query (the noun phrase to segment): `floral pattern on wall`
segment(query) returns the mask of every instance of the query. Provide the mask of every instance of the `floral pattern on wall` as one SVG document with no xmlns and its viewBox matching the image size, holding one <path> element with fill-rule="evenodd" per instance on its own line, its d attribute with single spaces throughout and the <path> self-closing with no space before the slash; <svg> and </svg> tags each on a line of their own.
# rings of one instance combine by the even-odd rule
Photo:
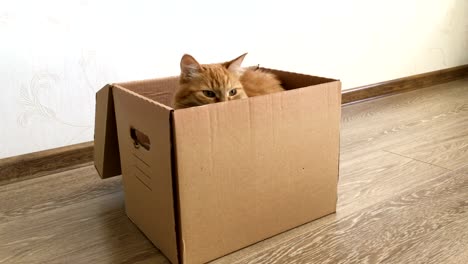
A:
<svg viewBox="0 0 468 264">
<path fill-rule="evenodd" d="M 249 51 L 245 64 L 263 66 L 341 79 L 345 89 L 440 69 L 468 64 L 468 0 L 412 1 L 378 1 L 366 0 L 294 1 L 285 6 L 283 1 L 253 1 L 241 0 L 222 4 L 211 1 L 124 1 L 106 0 L 96 1 L 80 0 L 58 1 L 50 0 L 34 1 L 3 0 L 0 8 L 0 158 L 8 157 L 93 140 L 95 99 L 95 92 L 107 83 L 159 77 L 178 74 L 180 56 L 189 52 L 202 62 L 216 62 L 234 57 Z M 210 27 L 191 27 L 198 24 L 203 25 L 210 24 Z M 310 12 L 310 5 L 314 6 L 313 17 Z"/>
</svg>

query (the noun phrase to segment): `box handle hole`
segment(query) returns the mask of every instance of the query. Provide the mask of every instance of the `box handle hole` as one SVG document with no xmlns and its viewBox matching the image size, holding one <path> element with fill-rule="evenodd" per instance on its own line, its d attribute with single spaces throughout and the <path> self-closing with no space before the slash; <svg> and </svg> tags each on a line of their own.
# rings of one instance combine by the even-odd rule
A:
<svg viewBox="0 0 468 264">
<path fill-rule="evenodd" d="M 130 129 L 130 133 L 131 137 L 133 140 L 134 147 L 138 149 L 140 146 L 147 150 L 147 151 L 150 150 L 151 144 L 149 137 L 145 134 L 138 130 L 132 127 Z"/>
</svg>

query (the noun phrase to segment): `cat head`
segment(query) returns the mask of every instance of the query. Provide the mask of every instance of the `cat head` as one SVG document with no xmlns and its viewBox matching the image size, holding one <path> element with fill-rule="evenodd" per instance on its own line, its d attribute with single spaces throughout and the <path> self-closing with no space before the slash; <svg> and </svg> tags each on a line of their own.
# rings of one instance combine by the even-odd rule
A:
<svg viewBox="0 0 468 264">
<path fill-rule="evenodd" d="M 182 58 L 180 64 L 181 71 L 180 78 L 180 85 L 174 96 L 174 108 L 177 109 L 233 100 L 237 99 L 248 98 L 240 81 L 243 70 L 241 66 L 243 60 L 247 53 L 246 53 L 230 61 L 217 64 L 199 64 L 192 56 L 185 54 Z"/>
</svg>

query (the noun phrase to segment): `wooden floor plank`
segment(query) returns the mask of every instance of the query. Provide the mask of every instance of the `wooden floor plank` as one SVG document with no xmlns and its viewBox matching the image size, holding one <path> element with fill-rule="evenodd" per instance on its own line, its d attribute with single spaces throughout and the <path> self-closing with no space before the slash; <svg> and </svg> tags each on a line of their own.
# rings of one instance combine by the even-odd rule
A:
<svg viewBox="0 0 468 264">
<path fill-rule="evenodd" d="M 424 183 L 444 175 L 448 170 L 425 163 L 419 162 L 412 159 L 396 155 L 382 151 L 378 151 L 352 160 L 346 160 L 341 163 L 340 168 L 340 178 L 338 188 L 339 198 L 338 196 L 337 214 L 341 215 L 360 210 L 366 207 L 389 198 Z"/>
<path fill-rule="evenodd" d="M 400 144 L 393 146 L 386 147 L 385 150 L 397 154 L 436 165 L 442 167 L 453 170 L 455 170 L 465 166 L 468 160 L 468 101 L 466 107 L 466 118 L 458 118 L 458 122 L 450 125 L 442 125 L 431 128 L 430 130 L 416 138 L 414 137 L 406 137 L 406 139 L 400 141 Z"/>
<path fill-rule="evenodd" d="M 84 200 L 61 207 L 29 214 L 28 217 L 16 219 L 9 222 L 0 224 L 0 263 L 128 263 L 141 262 L 151 258 L 159 263 L 169 263 L 137 229 L 125 215 L 122 192 L 112 192 L 92 199 Z"/>
<path fill-rule="evenodd" d="M 432 135 L 436 138 L 441 131 L 457 131 L 459 123 L 468 121 L 468 78 L 445 85 L 443 88 L 439 86 L 393 96 L 390 99 L 384 98 L 344 108 L 342 116 L 341 150 L 346 159 L 361 155 L 373 151 L 401 145 L 424 136 Z M 438 129 L 441 125 L 444 129 Z M 466 130 L 460 129 L 459 132 Z"/>
<path fill-rule="evenodd" d="M 81 168 L 67 171 L 47 176 L 41 177 L 6 185 L 0 186 L 0 199 L 1 203 L 0 218 L 0 223 L 4 223 L 29 217 L 39 213 L 63 207 L 95 198 L 107 194 L 118 192 L 122 192 L 122 184 L 121 177 L 117 177 L 106 180 L 102 180 L 96 176 L 96 171 L 93 165 Z"/>
<path fill-rule="evenodd" d="M 441 177 L 411 190 L 400 196 L 395 196 L 391 199 L 384 201 L 364 210 L 359 210 L 352 214 L 322 226 L 312 232 L 308 232 L 274 247 L 241 260 L 236 263 L 396 263 L 447 263 L 451 256 L 463 254 L 468 248 L 468 174 L 459 172 L 452 172 L 445 177 Z"/>
</svg>

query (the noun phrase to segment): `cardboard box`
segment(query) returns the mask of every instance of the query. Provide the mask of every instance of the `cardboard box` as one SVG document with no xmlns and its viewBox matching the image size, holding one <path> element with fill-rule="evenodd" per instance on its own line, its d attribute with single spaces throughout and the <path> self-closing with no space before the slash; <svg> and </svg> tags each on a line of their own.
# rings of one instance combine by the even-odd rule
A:
<svg viewBox="0 0 468 264">
<path fill-rule="evenodd" d="M 101 177 L 106 178 L 122 173 L 124 186 L 126 211 L 128 216 L 172 263 L 203 263 L 217 258 L 277 234 L 336 211 L 339 156 L 339 131 L 341 104 L 341 83 L 336 80 L 275 70 L 271 70 L 280 78 L 287 91 L 273 94 L 185 109 L 175 110 L 171 107 L 172 96 L 178 84 L 178 77 L 172 77 L 107 85 L 97 92 L 95 135 L 95 165 Z"/>
</svg>

